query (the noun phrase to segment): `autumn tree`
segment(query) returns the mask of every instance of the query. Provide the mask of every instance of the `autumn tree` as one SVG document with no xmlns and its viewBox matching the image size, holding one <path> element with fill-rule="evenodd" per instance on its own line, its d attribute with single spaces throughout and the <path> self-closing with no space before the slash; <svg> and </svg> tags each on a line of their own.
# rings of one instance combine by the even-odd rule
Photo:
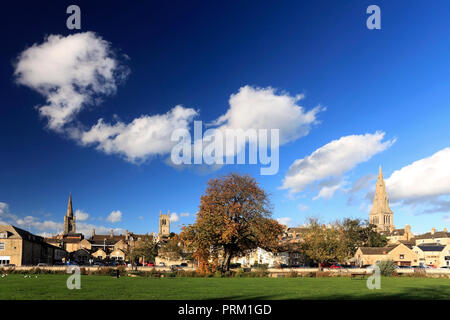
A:
<svg viewBox="0 0 450 320">
<path fill-rule="evenodd" d="M 216 267 L 222 271 L 228 271 L 233 257 L 243 255 L 259 247 L 271 251 L 276 250 L 283 227 L 271 217 L 271 205 L 267 194 L 252 177 L 246 175 L 230 174 L 220 178 L 209 180 L 205 194 L 201 196 L 201 201 L 195 224 L 184 227 L 181 235 L 186 244 L 193 248 L 196 257 L 199 261 L 200 268 L 204 270 L 209 267 Z"/>
</svg>

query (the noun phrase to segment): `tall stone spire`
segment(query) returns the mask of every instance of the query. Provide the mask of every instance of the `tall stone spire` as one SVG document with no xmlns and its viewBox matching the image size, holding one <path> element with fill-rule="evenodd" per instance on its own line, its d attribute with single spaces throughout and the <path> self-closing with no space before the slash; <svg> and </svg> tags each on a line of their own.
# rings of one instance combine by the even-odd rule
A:
<svg viewBox="0 0 450 320">
<path fill-rule="evenodd" d="M 76 232 L 76 219 L 73 215 L 73 212 L 71 195 L 70 193 L 68 204 L 66 216 L 64 218 L 63 235 L 72 234 Z"/>
<path fill-rule="evenodd" d="M 383 177 L 382 171 L 380 165 L 378 176 L 372 209 L 370 213 L 370 223 L 377 225 L 377 231 L 391 231 L 394 229 L 393 222 L 393 213 L 389 206 L 389 200 L 386 191 L 385 183 Z"/>
<path fill-rule="evenodd" d="M 73 217 L 72 201 L 71 197 L 71 193 L 70 192 L 69 198 L 67 210 L 67 216 L 69 217 Z"/>
</svg>

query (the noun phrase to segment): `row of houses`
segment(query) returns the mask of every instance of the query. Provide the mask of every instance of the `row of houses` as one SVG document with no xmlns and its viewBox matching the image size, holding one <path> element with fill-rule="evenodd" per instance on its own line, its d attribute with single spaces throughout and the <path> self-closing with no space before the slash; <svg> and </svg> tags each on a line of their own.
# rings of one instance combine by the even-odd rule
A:
<svg viewBox="0 0 450 320">
<path fill-rule="evenodd" d="M 66 256 L 66 252 L 64 249 L 57 247 L 45 242 L 43 237 L 38 236 L 17 227 L 9 225 L 0 225 L 0 265 L 7 265 L 11 264 L 19 266 L 24 265 L 36 265 L 40 263 L 51 264 L 62 260 Z"/>
</svg>

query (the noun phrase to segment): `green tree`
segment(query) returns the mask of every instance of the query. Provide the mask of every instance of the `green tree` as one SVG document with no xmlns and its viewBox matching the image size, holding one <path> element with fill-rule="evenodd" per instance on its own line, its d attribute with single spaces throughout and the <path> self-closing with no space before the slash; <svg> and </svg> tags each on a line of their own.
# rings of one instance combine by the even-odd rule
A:
<svg viewBox="0 0 450 320">
<path fill-rule="evenodd" d="M 154 261 L 156 256 L 158 255 L 158 245 L 153 236 L 146 234 L 141 239 L 137 241 L 135 246 L 130 249 L 129 257 L 130 255 L 130 260 L 134 263 L 141 257 L 145 258 L 146 261 Z"/>
<path fill-rule="evenodd" d="M 181 258 L 184 258 L 184 246 L 178 235 L 174 234 L 165 243 L 161 244 L 159 249 L 158 251 L 158 255 L 164 259 L 177 260 Z"/>
<path fill-rule="evenodd" d="M 343 232 L 341 238 L 343 249 L 345 252 L 345 258 L 349 259 L 353 257 L 359 247 L 381 247 L 386 245 L 387 241 L 386 237 L 382 235 L 377 232 L 375 226 L 371 224 L 366 220 L 354 219 L 347 218 L 340 222 L 336 222 L 337 227 Z"/>
</svg>

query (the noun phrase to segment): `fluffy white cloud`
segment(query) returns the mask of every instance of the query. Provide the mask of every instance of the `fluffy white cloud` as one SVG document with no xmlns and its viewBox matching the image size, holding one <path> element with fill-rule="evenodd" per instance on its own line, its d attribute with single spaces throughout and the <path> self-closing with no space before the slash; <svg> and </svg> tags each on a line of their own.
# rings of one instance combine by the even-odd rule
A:
<svg viewBox="0 0 450 320">
<path fill-rule="evenodd" d="M 17 226 L 25 229 L 41 231 L 52 231 L 57 232 L 62 231 L 62 224 L 54 221 L 40 221 L 40 219 L 36 217 L 30 216 L 25 216 L 27 217 L 17 219 L 15 222 Z"/>
<path fill-rule="evenodd" d="M 84 221 L 88 219 L 89 218 L 89 214 L 81 210 L 76 210 L 75 215 L 77 221 Z"/>
<path fill-rule="evenodd" d="M 245 130 L 250 129 L 280 129 L 280 145 L 297 139 L 308 134 L 312 125 L 317 123 L 316 115 L 325 108 L 316 107 L 306 112 L 303 107 L 297 104 L 303 97 L 303 95 L 291 96 L 286 93 L 278 94 L 272 87 L 264 88 L 257 88 L 248 86 L 241 87 L 237 93 L 231 95 L 229 102 L 230 107 L 226 113 L 217 119 L 214 123 L 222 130 L 230 129 L 234 130 L 239 129 Z"/>
<path fill-rule="evenodd" d="M 125 157 L 128 161 L 133 162 L 145 160 L 152 155 L 161 155 L 168 154 L 177 142 L 171 141 L 171 136 L 174 129 L 184 129 L 188 130 L 189 125 L 198 113 L 193 109 L 176 106 L 165 114 L 152 116 L 144 115 L 128 124 L 122 122 L 118 122 L 112 125 L 105 123 L 102 118 L 89 131 L 83 132 L 79 132 L 73 131 L 72 136 L 80 139 L 81 144 L 86 145 L 96 145 L 96 148 L 108 154 L 119 154 Z"/>
<path fill-rule="evenodd" d="M 92 229 L 95 229 L 96 234 L 104 234 L 109 235 L 111 230 L 113 230 L 113 233 L 117 235 L 118 234 L 125 234 L 125 230 L 122 228 L 114 228 L 112 229 L 108 227 L 100 225 L 89 224 L 87 223 L 77 223 L 77 232 L 81 233 L 86 237 L 90 237 L 92 234 Z"/>
<path fill-rule="evenodd" d="M 91 32 L 71 34 L 65 37 L 58 35 L 49 35 L 42 44 L 35 44 L 21 53 L 17 60 L 14 74 L 18 83 L 30 87 L 46 97 L 48 104 L 38 107 L 40 114 L 48 119 L 49 128 L 59 131 L 66 124 L 72 121 L 85 105 L 97 103 L 100 95 L 110 95 L 116 91 L 116 83 L 127 76 L 127 70 L 122 67 L 114 57 L 108 42 Z"/>
<path fill-rule="evenodd" d="M 113 211 L 107 216 L 106 220 L 109 222 L 113 223 L 120 222 L 122 218 L 122 215 L 121 211 L 117 210 L 118 211 Z"/>
<path fill-rule="evenodd" d="M 177 222 L 179 221 L 179 217 L 177 213 L 173 212 L 172 214 L 171 212 L 170 218 L 170 222 Z"/>
<path fill-rule="evenodd" d="M 394 140 L 383 141 L 385 134 L 384 132 L 377 132 L 372 134 L 344 136 L 337 140 L 332 141 L 316 150 L 310 155 L 302 159 L 297 159 L 290 167 L 283 181 L 282 189 L 289 189 L 291 193 L 301 192 L 308 186 L 323 179 L 340 177 L 360 163 L 367 161 L 374 155 L 387 149 L 396 141 Z M 326 197 L 332 195 L 339 188 L 335 186 L 340 183 L 334 183 L 333 186 L 327 185 L 323 186 L 317 197 Z"/>
<path fill-rule="evenodd" d="M 292 220 L 290 217 L 281 217 L 276 219 L 278 223 L 279 223 L 283 225 L 289 226 L 291 224 Z"/>
<path fill-rule="evenodd" d="M 327 199 L 331 199 L 334 195 L 336 191 L 340 189 L 343 185 L 343 183 L 339 183 L 335 184 L 327 186 L 323 186 L 320 190 L 318 194 L 314 198 L 313 196 L 313 200 L 317 200 L 320 198 Z"/>
<path fill-rule="evenodd" d="M 415 201 L 426 198 L 433 198 L 445 195 L 450 195 L 450 148 L 445 148 L 426 158 L 414 162 L 398 170 L 394 171 L 390 177 L 385 181 L 389 196 L 392 201 L 404 200 L 411 201 Z"/>
</svg>

